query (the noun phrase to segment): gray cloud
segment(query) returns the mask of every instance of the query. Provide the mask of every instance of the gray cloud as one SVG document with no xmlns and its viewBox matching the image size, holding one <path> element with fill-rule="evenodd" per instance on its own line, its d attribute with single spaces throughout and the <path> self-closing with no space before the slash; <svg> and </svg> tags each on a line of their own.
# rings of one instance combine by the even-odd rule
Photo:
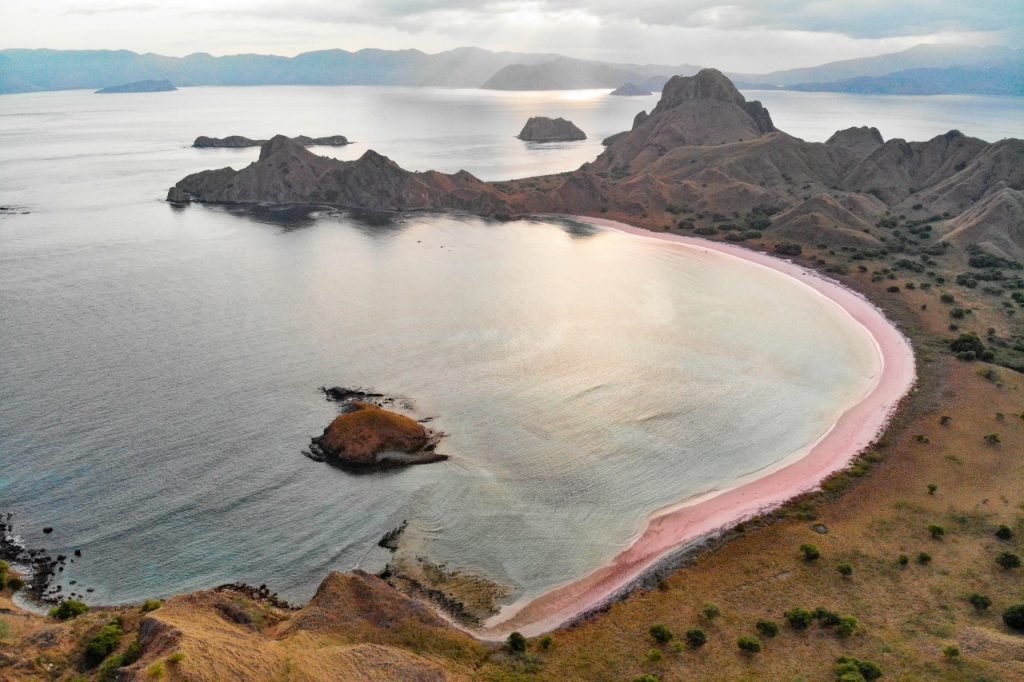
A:
<svg viewBox="0 0 1024 682">
<path fill-rule="evenodd" d="M 486 22 L 525 10 L 530 10 L 555 17 L 572 13 L 587 15 L 607 22 L 634 21 L 653 27 L 786 30 L 835 33 L 857 38 L 882 38 L 898 36 L 920 36 L 946 32 L 954 33 L 1012 31 L 1024 28 L 1024 3 L 1019 0 L 986 0 L 978 2 L 939 0 L 863 0 L 855 3 L 838 0 L 734 0 L 727 2 L 708 0 L 630 0 L 595 0 L 585 3 L 568 0 L 536 0 L 512 3 L 507 0 L 359 0 L 341 3 L 325 0 L 296 0 L 286 3 L 263 1 L 238 11 L 265 16 L 303 18 L 319 21 L 393 26 L 408 30 L 428 27 L 443 30 L 443 21 Z"/>
</svg>

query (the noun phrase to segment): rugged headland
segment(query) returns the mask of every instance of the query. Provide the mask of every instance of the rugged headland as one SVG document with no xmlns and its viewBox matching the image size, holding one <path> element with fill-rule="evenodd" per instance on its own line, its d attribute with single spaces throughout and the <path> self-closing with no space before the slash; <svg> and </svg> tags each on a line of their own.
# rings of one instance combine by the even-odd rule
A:
<svg viewBox="0 0 1024 682">
<path fill-rule="evenodd" d="M 350 163 L 319 157 L 283 136 L 266 142 L 257 161 L 241 171 L 228 168 L 189 175 L 168 192 L 175 202 L 317 204 L 381 210 L 457 210 L 500 215 L 559 213 L 614 220 L 690 239 L 696 236 L 784 256 L 860 292 L 898 324 L 917 352 L 919 382 L 876 443 L 812 492 L 725 529 L 638 579 L 628 596 L 545 637 L 493 646 L 468 637 L 418 599 L 458 612 L 460 603 L 486 615 L 479 583 L 451 579 L 453 572 L 402 551 L 402 539 L 391 539 L 403 578 L 331 573 L 308 605 L 295 612 L 267 600 L 260 591 L 214 590 L 172 597 L 162 605 L 99 609 L 62 622 L 4 606 L 12 645 L 1 660 L 19 679 L 72 679 L 111 667 L 113 679 L 273 679 L 526 680 L 876 679 L 1015 679 L 1024 677 L 1024 638 L 1016 621 L 1024 531 L 1024 417 L 1023 234 L 1024 141 L 987 142 L 952 131 L 927 141 L 886 140 L 872 127 L 842 130 L 824 143 L 809 143 L 780 132 L 763 106 L 745 100 L 722 73 L 707 70 L 668 81 L 657 106 L 612 140 L 598 159 L 571 173 L 485 184 L 469 174 L 409 173 L 373 151 Z M 87 645 L 115 620 L 121 633 L 100 664 L 91 665 Z"/>
</svg>

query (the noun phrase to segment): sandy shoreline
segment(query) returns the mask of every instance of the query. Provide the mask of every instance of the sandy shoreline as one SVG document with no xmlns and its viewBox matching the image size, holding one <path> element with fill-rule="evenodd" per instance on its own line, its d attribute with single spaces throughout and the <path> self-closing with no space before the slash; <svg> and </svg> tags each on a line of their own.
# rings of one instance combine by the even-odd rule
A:
<svg viewBox="0 0 1024 682">
<path fill-rule="evenodd" d="M 502 639 L 514 630 L 531 637 L 546 632 L 608 603 L 662 562 L 732 525 L 778 506 L 792 498 L 817 487 L 827 476 L 846 467 L 853 458 L 870 445 L 886 426 L 895 408 L 912 387 L 916 377 L 913 351 L 908 340 L 885 318 L 884 314 L 861 295 L 796 264 L 737 246 L 678 235 L 659 233 L 608 220 L 571 215 L 573 219 L 651 239 L 674 242 L 682 246 L 720 253 L 796 278 L 842 309 L 873 338 L 880 358 L 881 371 L 874 385 L 858 403 L 848 409 L 822 437 L 749 481 L 655 511 L 635 541 L 605 565 L 583 578 L 554 588 L 536 598 L 507 606 L 472 634 L 483 639 Z"/>
</svg>

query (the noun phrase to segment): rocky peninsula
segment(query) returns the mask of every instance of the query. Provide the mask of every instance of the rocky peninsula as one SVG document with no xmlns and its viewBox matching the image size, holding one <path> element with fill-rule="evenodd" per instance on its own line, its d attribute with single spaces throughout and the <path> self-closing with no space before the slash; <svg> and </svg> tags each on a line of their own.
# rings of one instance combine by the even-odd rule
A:
<svg viewBox="0 0 1024 682">
<path fill-rule="evenodd" d="M 269 140 L 261 139 L 254 139 L 238 135 L 232 135 L 222 138 L 199 136 L 194 141 L 191 147 L 200 148 L 243 148 L 263 146 Z M 312 138 L 304 135 L 300 135 L 288 139 L 304 147 L 315 146 L 344 146 L 351 143 L 344 135 L 336 135 Z"/>
<path fill-rule="evenodd" d="M 627 97 L 638 96 L 647 96 L 652 94 L 652 92 L 644 87 L 643 87 L 631 82 L 623 85 L 610 92 L 609 95 L 614 96 L 623 96 Z"/>
<path fill-rule="evenodd" d="M 585 133 L 570 121 L 560 117 L 554 119 L 547 117 L 530 117 L 517 137 L 521 140 L 535 142 L 550 142 L 577 141 L 586 139 Z"/>
<path fill-rule="evenodd" d="M 177 89 L 169 80 L 163 79 L 161 80 L 144 80 L 107 87 L 95 91 L 95 94 L 109 94 L 142 93 L 159 92 L 176 91 Z"/>
</svg>

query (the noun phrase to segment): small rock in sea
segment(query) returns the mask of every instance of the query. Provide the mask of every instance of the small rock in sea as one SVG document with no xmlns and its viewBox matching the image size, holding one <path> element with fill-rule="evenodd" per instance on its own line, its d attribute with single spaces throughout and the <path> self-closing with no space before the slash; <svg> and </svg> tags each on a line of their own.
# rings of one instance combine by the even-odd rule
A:
<svg viewBox="0 0 1024 682">
<path fill-rule="evenodd" d="M 88 588 L 87 587 L 86 592 L 90 593 L 94 592 L 94 588 Z"/>
<path fill-rule="evenodd" d="M 824 524 L 819 523 L 811 525 L 811 529 L 815 532 L 823 535 L 828 533 L 829 531 L 828 527 Z"/>
<path fill-rule="evenodd" d="M 75 580 L 70 580 L 69 583 L 70 585 L 74 585 L 78 582 Z"/>
<path fill-rule="evenodd" d="M 75 551 L 74 549 L 74 555 L 77 557 L 81 557 L 82 555 L 82 553 L 80 549 L 76 549 Z"/>
<path fill-rule="evenodd" d="M 49 534 L 53 532 L 53 527 L 44 527 L 43 530 L 44 534 Z"/>
</svg>

